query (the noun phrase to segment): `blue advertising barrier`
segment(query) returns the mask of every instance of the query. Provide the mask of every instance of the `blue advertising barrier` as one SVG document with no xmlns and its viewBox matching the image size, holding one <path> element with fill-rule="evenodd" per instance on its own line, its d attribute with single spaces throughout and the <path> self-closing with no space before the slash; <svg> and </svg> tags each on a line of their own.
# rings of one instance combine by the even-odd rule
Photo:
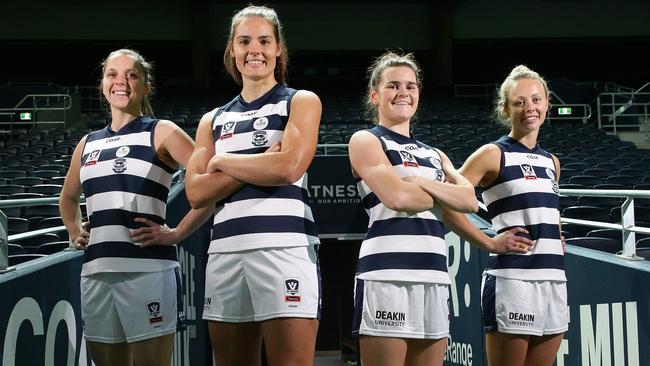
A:
<svg viewBox="0 0 650 366">
<path fill-rule="evenodd" d="M 15 270 L 0 275 L 0 347 L 0 357 L 3 366 L 42 365 L 86 366 L 91 364 L 83 338 L 80 308 L 80 274 L 83 261 L 83 253 L 79 251 L 65 251 L 18 265 Z M 173 365 L 194 366 L 213 365 L 206 322 L 201 320 L 204 289 L 204 273 L 210 225 L 209 220 L 205 225 L 179 244 L 179 257 L 183 290 L 183 303 L 187 321 L 186 329 L 176 334 L 174 346 Z M 178 194 L 169 202 L 167 210 L 167 223 L 174 227 L 190 209 L 184 194 Z"/>
<path fill-rule="evenodd" d="M 2 297 L 0 304 L 0 334 L 2 366 L 27 365 L 90 365 L 85 350 L 85 342 L 82 342 L 82 325 L 79 306 L 79 276 L 83 259 L 81 252 L 61 252 L 17 266 L 16 270 L 0 275 L 0 293 Z"/>
<path fill-rule="evenodd" d="M 602 366 L 608 365 L 621 366 L 639 366 L 650 365 L 650 266 L 649 261 L 630 261 L 604 252 L 569 246 L 566 255 L 567 286 L 570 317 L 569 331 L 564 335 L 556 361 L 557 366 L 581 365 Z M 487 364 L 485 358 L 484 337 L 480 312 L 480 290 L 482 269 L 488 254 L 470 245 L 452 232 L 445 237 L 449 250 L 449 272 L 452 282 L 450 289 L 450 306 L 451 322 L 445 361 L 445 365 L 482 366 Z"/>
<path fill-rule="evenodd" d="M 328 238 L 337 237 L 341 238 L 356 234 L 359 237 L 365 233 L 367 229 L 368 217 L 361 205 L 361 200 L 357 192 L 356 183 L 352 176 L 349 160 L 347 156 L 318 156 L 313 161 L 308 171 L 308 180 L 311 205 L 320 237 Z"/>
</svg>

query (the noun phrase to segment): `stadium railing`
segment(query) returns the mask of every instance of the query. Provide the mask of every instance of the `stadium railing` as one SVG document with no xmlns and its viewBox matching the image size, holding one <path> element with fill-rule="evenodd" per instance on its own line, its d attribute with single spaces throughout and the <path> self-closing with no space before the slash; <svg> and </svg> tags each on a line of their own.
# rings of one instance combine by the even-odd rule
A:
<svg viewBox="0 0 650 366">
<path fill-rule="evenodd" d="M 621 208 L 621 223 L 611 223 L 587 220 L 568 218 L 562 218 L 561 222 L 581 225 L 598 228 L 608 228 L 622 230 L 623 247 L 620 256 L 630 260 L 643 260 L 643 258 L 636 255 L 636 238 L 635 233 L 650 234 L 650 228 L 636 226 L 634 216 L 634 198 L 645 199 L 650 198 L 650 190 L 610 190 L 588 189 L 560 189 L 560 196 L 604 197 L 620 197 L 624 198 Z"/>
<path fill-rule="evenodd" d="M 597 115 L 599 128 L 611 128 L 615 134 L 619 128 L 626 128 L 641 129 L 641 123 L 650 124 L 650 81 L 638 89 L 633 91 L 625 91 L 601 93 L 597 98 Z M 635 121 L 630 124 L 630 120 Z"/>
</svg>

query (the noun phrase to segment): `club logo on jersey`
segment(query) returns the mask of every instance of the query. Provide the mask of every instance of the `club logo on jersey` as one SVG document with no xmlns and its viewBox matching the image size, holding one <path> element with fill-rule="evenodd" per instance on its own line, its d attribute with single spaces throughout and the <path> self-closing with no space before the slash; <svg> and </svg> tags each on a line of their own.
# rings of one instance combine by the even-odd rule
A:
<svg viewBox="0 0 650 366">
<path fill-rule="evenodd" d="M 444 174 L 442 170 L 438 169 L 436 169 L 435 172 L 435 180 L 441 182 L 445 181 L 444 180 Z"/>
<path fill-rule="evenodd" d="M 94 165 L 98 162 L 101 151 L 102 150 L 93 150 L 88 156 L 84 165 L 87 166 Z"/>
<path fill-rule="evenodd" d="M 430 157 L 429 160 L 434 169 L 442 169 L 441 161 L 438 159 L 434 157 Z"/>
<path fill-rule="evenodd" d="M 549 168 L 546 168 L 545 173 L 546 171 L 547 176 L 551 179 L 556 180 L 555 175 L 553 170 Z"/>
<path fill-rule="evenodd" d="M 525 179 L 537 179 L 534 169 L 531 165 L 527 164 L 521 164 L 520 166 Z"/>
<path fill-rule="evenodd" d="M 127 162 L 125 158 L 118 158 L 114 160 L 113 165 L 113 171 L 116 173 L 123 173 L 127 168 L 126 164 Z"/>
<path fill-rule="evenodd" d="M 204 297 L 204 310 L 207 310 L 211 308 L 211 297 Z"/>
<path fill-rule="evenodd" d="M 265 129 L 268 125 L 268 118 L 264 117 L 262 117 L 257 119 L 253 122 L 253 126 L 255 130 L 261 130 Z"/>
<path fill-rule="evenodd" d="M 221 140 L 232 137 L 234 133 L 236 122 L 227 122 L 223 124 L 221 131 L 220 138 Z"/>
<path fill-rule="evenodd" d="M 300 287 L 300 280 L 296 278 L 286 278 L 284 282 L 285 286 L 285 302 L 301 302 Z"/>
<path fill-rule="evenodd" d="M 161 304 L 159 300 L 152 300 L 154 301 L 147 302 L 146 305 L 147 310 L 150 324 L 158 324 L 159 327 L 161 325 L 157 323 L 162 323 L 163 319 L 162 313 Z"/>
<path fill-rule="evenodd" d="M 120 158 L 124 157 L 128 155 L 130 151 L 130 148 L 127 146 L 120 146 L 116 151 L 116 157 Z"/>
<path fill-rule="evenodd" d="M 267 131 L 254 131 L 252 137 L 252 143 L 253 145 L 258 147 L 266 145 L 268 142 L 268 138 Z"/>
<path fill-rule="evenodd" d="M 410 153 L 406 151 L 400 150 L 399 152 L 401 156 L 403 164 L 403 166 L 412 167 L 419 167 L 419 165 L 416 160 L 414 156 Z"/>
<path fill-rule="evenodd" d="M 552 191 L 553 189 L 554 193 L 559 194 L 560 192 L 559 188 L 558 183 L 557 181 L 553 179 L 552 182 Z"/>
</svg>

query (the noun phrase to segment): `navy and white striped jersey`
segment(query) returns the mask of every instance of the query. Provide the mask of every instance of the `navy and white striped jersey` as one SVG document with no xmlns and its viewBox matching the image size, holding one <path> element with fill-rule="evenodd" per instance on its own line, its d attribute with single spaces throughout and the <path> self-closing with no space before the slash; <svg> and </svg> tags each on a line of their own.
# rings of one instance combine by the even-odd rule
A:
<svg viewBox="0 0 650 366">
<path fill-rule="evenodd" d="M 538 146 L 530 149 L 511 137 L 504 136 L 494 143 L 501 149 L 501 164 L 499 174 L 495 182 L 485 189 L 482 195 L 495 231 L 499 233 L 514 227 L 522 227 L 529 231 L 529 237 L 535 244 L 531 252 L 523 254 L 490 254 L 486 273 L 502 277 L 525 280 L 543 280 L 566 281 L 564 269 L 564 257 L 560 237 L 559 192 L 556 169 L 551 154 Z"/>
<path fill-rule="evenodd" d="M 129 235 L 129 230 L 143 225 L 133 221 L 137 217 L 143 217 L 161 225 L 165 223 L 166 203 L 173 172 L 171 168 L 157 158 L 154 143 L 154 130 L 158 121 L 146 116 L 142 116 L 128 123 L 117 132 L 112 131 L 109 127 L 88 134 L 84 147 L 81 160 L 80 178 L 86 199 L 87 211 L 91 227 L 89 244 L 85 254 L 82 276 L 105 272 L 149 272 L 158 271 L 178 266 L 176 246 L 152 246 L 144 248 L 134 244 Z"/>
<path fill-rule="evenodd" d="M 208 253 L 230 252 L 273 247 L 283 247 L 306 246 L 320 243 L 311 209 L 308 204 L 307 173 L 292 184 L 281 186 L 259 186 L 248 184 L 225 200 L 216 204 L 211 240 Z M 212 123 L 215 153 L 255 154 L 265 152 L 275 141 L 281 141 L 283 133 L 288 121 L 291 101 L 296 90 L 279 83 L 268 92 L 253 102 L 248 103 L 238 96 L 217 111 Z"/>
<path fill-rule="evenodd" d="M 440 209 L 434 209 L 416 213 L 410 213 L 391 210 L 382 203 L 363 180 L 359 180 L 357 184 L 362 198 L 362 203 L 369 216 L 368 230 L 361 247 L 356 271 L 359 279 L 370 280 L 403 281 L 448 284 L 450 280 L 447 271 L 446 244 L 444 240 L 446 229 L 443 224 Z M 379 125 L 370 130 L 380 141 L 388 159 L 399 177 L 419 176 L 438 181 L 445 181 L 445 175 L 442 169 L 441 155 L 439 151 L 416 140 L 402 135 Z"/>
</svg>

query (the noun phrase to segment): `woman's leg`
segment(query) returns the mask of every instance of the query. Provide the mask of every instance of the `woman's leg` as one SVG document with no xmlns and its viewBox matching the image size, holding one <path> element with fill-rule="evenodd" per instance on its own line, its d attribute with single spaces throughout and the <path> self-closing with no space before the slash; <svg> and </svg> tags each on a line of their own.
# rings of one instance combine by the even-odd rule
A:
<svg viewBox="0 0 650 366">
<path fill-rule="evenodd" d="M 359 340 L 361 360 L 361 364 L 364 366 L 401 366 L 405 364 L 407 349 L 407 343 L 405 339 L 388 337 L 366 336 L 361 336 Z"/>
<path fill-rule="evenodd" d="M 516 335 L 503 333 L 496 331 L 486 333 L 486 347 L 488 363 L 489 366 L 500 366 L 504 365 L 513 366 L 523 366 L 525 363 L 529 340 L 529 336 L 521 335 Z"/>
<path fill-rule="evenodd" d="M 146 366 L 171 365 L 173 349 L 174 333 L 129 344 L 130 349 L 133 356 L 133 362 L 134 366 Z"/>
<path fill-rule="evenodd" d="M 526 356 L 525 364 L 535 366 L 552 366 L 555 360 L 556 360 L 557 354 L 563 338 L 563 333 L 559 334 L 549 335 L 538 337 L 530 337 L 528 349 Z"/>
<path fill-rule="evenodd" d="M 261 362 L 261 333 L 260 324 L 256 322 L 232 323 L 209 321 L 208 326 L 213 353 L 214 360 L 216 365 L 228 365 L 259 366 Z"/>
<path fill-rule="evenodd" d="M 280 318 L 261 322 L 262 335 L 265 345 L 267 358 L 270 366 L 282 365 L 291 366 L 291 365 L 302 366 L 313 365 L 316 341 L 316 336 L 319 323 L 318 319 L 294 318 Z"/>
<path fill-rule="evenodd" d="M 407 340 L 407 348 L 406 359 L 404 365 L 409 366 L 442 366 L 444 361 L 444 357 L 446 349 L 447 339 L 446 337 L 441 339 L 411 339 Z"/>
</svg>

